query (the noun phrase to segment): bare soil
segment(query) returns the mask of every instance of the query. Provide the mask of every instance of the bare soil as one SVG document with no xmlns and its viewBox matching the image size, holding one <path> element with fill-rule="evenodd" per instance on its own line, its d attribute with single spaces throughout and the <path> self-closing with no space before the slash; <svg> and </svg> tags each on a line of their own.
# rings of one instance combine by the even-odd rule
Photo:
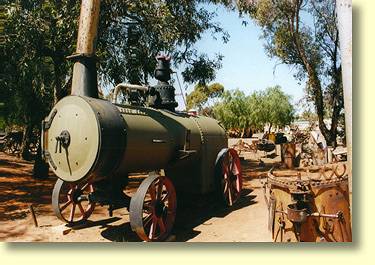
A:
<svg viewBox="0 0 375 265">
<path fill-rule="evenodd" d="M 139 241 L 138 237 L 130 228 L 128 211 L 124 209 L 115 210 L 113 217 L 109 217 L 107 208 L 98 206 L 86 224 L 70 228 L 66 226 L 54 215 L 51 205 L 51 194 L 56 178 L 51 172 L 47 180 L 37 180 L 32 177 L 32 163 L 21 160 L 15 157 L 0 153 L 0 241 L 10 241 L 33 242 L 37 241 L 58 242 L 99 242 L 122 241 Z M 241 162 L 243 171 L 243 194 L 237 204 L 230 208 L 223 208 L 210 195 L 200 196 L 184 195 L 178 198 L 178 207 L 175 226 L 171 236 L 168 240 L 182 242 L 188 241 L 197 242 L 267 242 L 272 240 L 267 229 L 267 209 L 264 201 L 261 183 L 261 179 L 272 166 L 278 166 L 279 156 L 273 155 L 265 157 L 260 154 L 245 153 Z M 137 189 L 143 177 L 130 178 L 128 189 L 130 196 Z M 37 217 L 38 227 L 34 226 L 30 211 L 30 204 L 34 208 Z M 263 162 L 259 163 L 260 156 Z M 287 175 L 291 171 L 285 171 Z"/>
</svg>

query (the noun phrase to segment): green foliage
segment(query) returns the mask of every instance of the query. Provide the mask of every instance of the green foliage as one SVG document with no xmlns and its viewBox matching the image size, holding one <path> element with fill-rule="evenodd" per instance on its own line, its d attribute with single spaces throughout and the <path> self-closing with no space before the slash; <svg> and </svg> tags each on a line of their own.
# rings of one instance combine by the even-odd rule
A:
<svg viewBox="0 0 375 265">
<path fill-rule="evenodd" d="M 31 1 L 11 1 L 5 7 L 4 42 L 1 48 L 1 59 L 0 66 L 3 71 L 0 83 L 2 101 L 5 103 L 4 111 L 7 124 L 17 124 L 31 127 L 40 126 L 41 119 L 45 117 L 51 107 L 56 96 L 61 92 L 62 84 L 70 67 L 68 63 L 64 58 L 73 51 L 73 47 L 66 44 L 74 41 L 76 22 L 70 19 L 78 12 L 78 8 L 74 1 L 45 1 L 38 3 Z"/>
<path fill-rule="evenodd" d="M 172 55 L 174 67 L 184 66 L 182 73 L 185 81 L 191 83 L 199 82 L 203 84 L 211 81 L 215 76 L 215 70 L 221 67 L 222 56 L 219 55 L 215 58 L 210 58 L 205 54 L 201 54 L 193 46 L 202 36 L 203 32 L 211 32 L 212 36 L 221 35 L 224 41 L 228 41 L 228 34 L 222 30 L 218 24 L 211 22 L 215 14 L 200 7 L 204 0 L 184 0 L 180 1 L 150 0 L 127 1 L 103 0 L 101 6 L 101 17 L 99 31 L 98 53 L 100 58 L 100 72 L 106 81 L 110 83 L 118 83 L 126 80 L 132 83 L 142 83 L 147 84 L 149 79 L 152 75 L 156 64 L 155 57 L 160 51 Z"/>
<path fill-rule="evenodd" d="M 217 118 L 226 129 L 241 129 L 248 128 L 251 124 L 251 113 L 250 104 L 248 104 L 248 99 L 244 93 L 237 89 L 233 91 L 225 91 L 222 96 L 222 101 L 214 106 L 213 110 L 216 120 Z"/>
<path fill-rule="evenodd" d="M 224 90 L 224 86 L 218 83 L 214 83 L 209 85 L 203 85 L 198 83 L 195 87 L 193 91 L 187 96 L 187 109 L 196 108 L 197 108 L 201 111 L 205 104 L 210 100 L 217 98 L 221 96 Z"/>
<path fill-rule="evenodd" d="M 241 13 L 247 13 L 262 29 L 262 37 L 265 41 L 265 48 L 269 56 L 278 58 L 283 63 L 291 66 L 298 71 L 295 77 L 301 82 L 306 82 L 306 98 L 314 104 L 321 130 L 328 143 L 335 145 L 336 141 L 337 126 L 343 107 L 343 97 L 341 75 L 341 66 L 335 10 L 336 0 L 327 1 L 319 0 L 264 0 L 252 1 L 242 0 L 237 2 L 237 7 Z M 331 119 L 331 128 L 327 128 L 323 120 L 328 115 Z"/>
<path fill-rule="evenodd" d="M 283 127 L 289 124 L 293 120 L 294 114 L 294 109 L 291 103 L 291 97 L 283 93 L 279 85 L 274 87 L 271 87 L 266 89 L 263 100 L 262 108 L 264 109 L 264 114 L 263 121 L 267 122 L 271 126 L 269 127 L 276 126 Z"/>
<path fill-rule="evenodd" d="M 3 0 L 1 5 L 0 28 L 0 66 L 1 70 L 0 89 L 0 101 L 5 103 L 2 116 L 7 124 L 17 124 L 24 127 L 25 132 L 32 132 L 34 128 L 39 129 L 41 120 L 46 116 L 54 103 L 69 93 L 72 73 L 72 63 L 65 58 L 75 52 L 76 44 L 80 1 L 64 0 L 46 0 L 42 1 L 26 0 Z M 146 84 L 153 73 L 156 63 L 155 56 L 160 52 L 172 55 L 174 67 L 183 66 L 183 76 L 187 82 L 204 84 L 211 81 L 215 76 L 215 70 L 220 67 L 221 56 L 212 59 L 194 49 L 194 43 L 198 41 L 204 32 L 210 32 L 214 36 L 220 35 L 227 42 L 228 34 L 222 30 L 218 24 L 211 22 L 215 14 L 204 9 L 200 5 L 206 0 L 184 0 L 180 1 L 150 0 L 127 1 L 101 0 L 97 50 L 98 62 L 97 66 L 101 88 L 121 82 L 141 83 Z M 27 133 L 23 146 L 27 146 L 26 141 L 29 136 Z"/>
<path fill-rule="evenodd" d="M 223 125 L 228 130 L 232 129 L 239 130 L 244 130 L 251 127 L 261 129 L 267 124 L 271 126 L 277 126 L 284 127 L 292 122 L 294 113 L 293 105 L 291 103 L 291 97 L 283 93 L 280 86 L 267 88 L 265 91 L 256 91 L 247 97 L 241 90 L 225 91 L 222 96 L 222 101 L 214 106 L 213 112 L 215 116 Z"/>
<path fill-rule="evenodd" d="M 1 103 L 0 101 L 0 131 L 4 131 L 6 126 L 5 120 L 3 112 L 4 103 Z"/>
<path fill-rule="evenodd" d="M 216 78 L 216 73 L 215 69 L 217 69 L 221 67 L 221 61 L 223 57 L 222 56 L 218 56 L 215 60 L 208 60 L 207 56 L 205 55 L 201 55 L 198 59 L 191 62 L 182 73 L 182 75 L 185 81 L 191 83 L 198 82 L 199 87 L 200 86 L 204 86 L 207 82 L 212 80 Z"/>
<path fill-rule="evenodd" d="M 317 120 L 317 115 L 314 113 L 310 111 L 306 110 L 299 116 L 300 119 L 308 121 L 311 123 L 315 123 Z"/>
<path fill-rule="evenodd" d="M 151 0 L 125 1 L 102 0 L 97 49 L 99 79 L 102 87 L 125 81 L 136 83 L 147 83 L 154 70 L 156 62 L 155 57 L 160 51 L 172 55 L 175 66 L 184 65 L 183 76 L 187 82 L 205 84 L 214 78 L 216 69 L 220 66 L 221 56 L 212 59 L 198 52 L 193 46 L 201 37 L 204 32 L 211 32 L 212 36 L 220 35 L 225 42 L 229 36 L 211 19 L 216 15 L 200 7 L 204 0 L 185 0 L 179 1 Z M 62 0 L 49 0 L 41 1 L 21 0 L 11 1 L 3 1 L 1 8 L 0 27 L 1 33 L 0 66 L 2 70 L 0 83 L 1 95 L 0 102 L 6 103 L 4 111 L 6 122 L 39 127 L 40 120 L 46 115 L 55 101 L 69 93 L 72 64 L 64 58 L 75 52 L 80 1 Z"/>
</svg>

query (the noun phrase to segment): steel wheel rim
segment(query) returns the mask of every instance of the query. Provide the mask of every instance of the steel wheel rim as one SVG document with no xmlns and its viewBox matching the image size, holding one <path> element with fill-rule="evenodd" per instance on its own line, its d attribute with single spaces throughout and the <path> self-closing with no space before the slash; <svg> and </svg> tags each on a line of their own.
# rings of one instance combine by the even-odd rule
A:
<svg viewBox="0 0 375 265">
<path fill-rule="evenodd" d="M 80 223 L 87 220 L 90 216 L 94 210 L 95 206 L 95 202 L 81 201 L 77 199 L 81 195 L 86 195 L 94 190 L 92 183 L 86 181 L 77 183 L 69 183 L 58 179 L 54 187 L 52 198 L 52 204 L 55 215 L 61 220 L 71 225 L 75 224 Z"/>
<path fill-rule="evenodd" d="M 240 161 L 239 157 L 237 153 L 234 149 L 227 149 L 222 156 L 221 163 L 221 193 L 223 196 L 224 201 L 226 205 L 231 206 L 238 201 L 240 197 L 242 188 L 242 177 Z"/>
<path fill-rule="evenodd" d="M 130 203 L 130 223 L 133 231 L 135 231 L 140 238 L 145 241 L 162 241 L 169 235 L 173 227 L 176 213 L 177 201 L 174 187 L 171 181 L 164 176 L 155 175 L 151 175 L 143 181 Z"/>
</svg>

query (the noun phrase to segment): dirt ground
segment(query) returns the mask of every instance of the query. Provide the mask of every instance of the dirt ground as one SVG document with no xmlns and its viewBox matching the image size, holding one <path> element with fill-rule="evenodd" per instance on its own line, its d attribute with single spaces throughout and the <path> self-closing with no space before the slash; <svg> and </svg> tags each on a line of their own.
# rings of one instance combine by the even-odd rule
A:
<svg viewBox="0 0 375 265">
<path fill-rule="evenodd" d="M 0 153 L 0 241 L 13 241 L 30 242 L 34 241 L 63 242 L 82 242 L 139 241 L 137 235 L 131 231 L 127 209 L 121 209 L 114 211 L 113 217 L 109 217 L 106 207 L 97 207 L 87 223 L 73 228 L 68 228 L 54 215 L 51 205 L 51 194 L 56 178 L 51 172 L 48 180 L 36 180 L 32 178 L 32 163 L 21 160 L 15 157 Z M 216 203 L 210 195 L 178 198 L 178 206 L 176 220 L 170 241 L 184 242 L 188 241 L 195 242 L 266 242 L 271 241 L 271 236 L 267 229 L 267 210 L 263 195 L 261 180 L 272 166 L 278 165 L 280 156 L 262 157 L 263 164 L 258 161 L 262 154 L 244 153 L 241 161 L 243 172 L 243 190 L 241 198 L 236 205 L 230 208 L 224 208 Z M 128 194 L 134 193 L 142 178 L 130 178 Z M 34 208 L 37 217 L 38 227 L 34 226 L 29 208 L 30 204 Z"/>
</svg>

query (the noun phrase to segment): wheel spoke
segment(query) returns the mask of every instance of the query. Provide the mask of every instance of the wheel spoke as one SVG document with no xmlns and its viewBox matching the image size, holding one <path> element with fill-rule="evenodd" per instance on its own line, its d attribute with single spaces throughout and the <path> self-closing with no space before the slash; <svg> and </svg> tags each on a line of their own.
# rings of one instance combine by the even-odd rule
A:
<svg viewBox="0 0 375 265">
<path fill-rule="evenodd" d="M 161 198 L 161 202 L 165 202 L 168 198 L 169 197 L 169 193 L 167 192 L 165 193 L 163 198 Z"/>
<path fill-rule="evenodd" d="M 84 218 L 85 216 L 85 210 L 83 208 L 81 204 L 81 202 L 79 202 L 78 205 L 79 209 L 83 216 Z"/>
<path fill-rule="evenodd" d="M 233 204 L 232 199 L 232 189 L 231 185 L 228 185 L 228 198 L 229 206 L 232 206 L 232 202 Z"/>
<path fill-rule="evenodd" d="M 151 220 L 152 220 L 152 216 L 154 215 L 150 214 L 144 218 L 143 221 L 143 226 L 145 227 L 149 225 Z"/>
<path fill-rule="evenodd" d="M 240 176 L 238 175 L 236 175 L 235 188 L 236 186 L 236 192 L 238 193 L 242 192 L 241 191 Z"/>
<path fill-rule="evenodd" d="M 163 180 L 162 176 L 161 178 L 160 176 L 158 184 L 157 199 L 159 200 L 161 198 L 163 186 L 164 185 Z"/>
<path fill-rule="evenodd" d="M 229 178 L 230 174 L 230 173 L 227 169 L 226 171 L 223 175 L 225 181 Z"/>
<path fill-rule="evenodd" d="M 229 174 L 228 164 L 227 166 L 224 162 L 222 165 L 223 170 L 223 174 L 224 176 L 228 176 Z"/>
<path fill-rule="evenodd" d="M 149 190 L 152 202 L 153 201 L 157 200 L 156 199 L 156 193 L 155 195 L 156 189 L 154 184 L 153 182 L 150 186 Z"/>
<path fill-rule="evenodd" d="M 240 174 L 240 171 L 236 163 L 234 163 L 232 170 L 231 169 L 232 174 L 236 175 L 236 176 Z"/>
<path fill-rule="evenodd" d="M 232 188 L 232 192 L 234 200 L 236 200 L 238 196 L 239 192 L 235 184 L 234 186 L 233 184 Z"/>
<path fill-rule="evenodd" d="M 60 212 L 63 212 L 72 202 L 72 200 L 70 199 L 60 208 Z"/>
<path fill-rule="evenodd" d="M 153 214 L 152 216 L 152 222 L 149 234 L 149 238 L 152 239 L 155 237 L 156 227 L 157 223 L 157 219 Z"/>
<path fill-rule="evenodd" d="M 81 189 L 83 191 L 89 186 L 89 182 L 88 182 L 84 184 Z"/>
<path fill-rule="evenodd" d="M 147 201 L 149 202 L 145 202 L 143 207 L 143 211 L 146 213 L 151 213 L 152 211 L 151 201 Z"/>
<path fill-rule="evenodd" d="M 229 182 L 225 181 L 224 188 L 224 193 L 225 195 L 228 191 L 228 183 Z"/>
<path fill-rule="evenodd" d="M 73 222 L 75 210 L 76 205 L 77 204 L 73 203 L 73 206 L 72 206 L 69 218 L 70 222 Z"/>
<path fill-rule="evenodd" d="M 158 217 L 158 222 L 160 230 L 160 234 L 162 235 L 166 230 L 166 228 L 162 217 L 160 217 L 159 219 Z"/>
<path fill-rule="evenodd" d="M 229 166 L 229 172 L 232 172 L 233 168 L 234 160 L 232 159 L 234 158 L 230 159 Z"/>
<path fill-rule="evenodd" d="M 240 190 L 238 181 L 236 181 L 234 186 L 236 194 L 236 195 L 240 194 Z"/>
</svg>

